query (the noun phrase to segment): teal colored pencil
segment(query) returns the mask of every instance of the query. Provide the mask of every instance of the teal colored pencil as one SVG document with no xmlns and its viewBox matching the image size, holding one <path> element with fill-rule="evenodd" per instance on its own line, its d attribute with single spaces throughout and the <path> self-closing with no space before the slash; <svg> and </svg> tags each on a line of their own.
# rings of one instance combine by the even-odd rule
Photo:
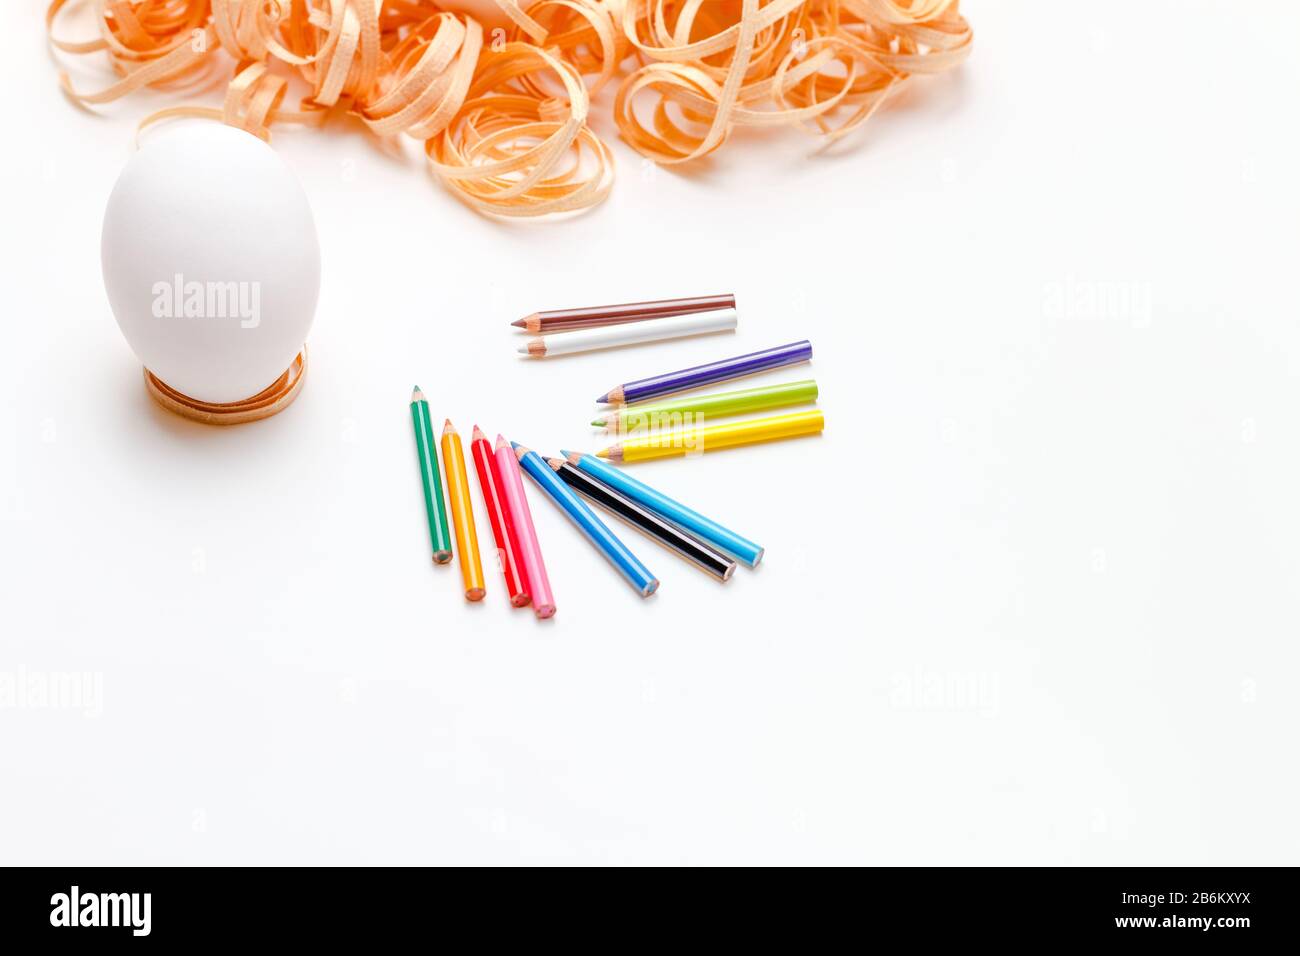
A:
<svg viewBox="0 0 1300 956">
<path fill-rule="evenodd" d="M 453 556 L 450 532 L 444 499 L 440 470 L 428 403 L 421 389 L 417 386 L 413 390 L 410 407 L 413 425 L 434 562 L 438 564 L 448 564 Z"/>
<path fill-rule="evenodd" d="M 616 467 L 592 455 L 561 451 L 571 464 L 690 533 L 734 557 L 750 567 L 755 567 L 762 559 L 765 550 L 760 546 L 629 475 L 627 471 Z"/>
</svg>

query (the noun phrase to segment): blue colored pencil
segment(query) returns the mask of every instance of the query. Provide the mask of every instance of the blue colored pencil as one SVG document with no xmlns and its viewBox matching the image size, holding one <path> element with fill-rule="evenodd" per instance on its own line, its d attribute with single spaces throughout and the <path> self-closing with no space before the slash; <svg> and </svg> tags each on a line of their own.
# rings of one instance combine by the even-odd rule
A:
<svg viewBox="0 0 1300 956">
<path fill-rule="evenodd" d="M 539 486 L 643 597 L 648 597 L 658 589 L 659 581 L 568 486 L 536 452 L 512 442 L 521 467 Z"/>
<path fill-rule="evenodd" d="M 703 539 L 752 568 L 760 562 L 764 554 L 763 548 L 634 478 L 624 471 L 592 455 L 561 451 L 571 464 L 679 526 Z"/>
</svg>

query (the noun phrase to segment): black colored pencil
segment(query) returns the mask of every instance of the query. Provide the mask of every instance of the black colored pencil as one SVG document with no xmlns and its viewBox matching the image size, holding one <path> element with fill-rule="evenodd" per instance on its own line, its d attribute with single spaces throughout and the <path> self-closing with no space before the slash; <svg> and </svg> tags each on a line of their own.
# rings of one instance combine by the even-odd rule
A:
<svg viewBox="0 0 1300 956">
<path fill-rule="evenodd" d="M 547 461 L 562 480 L 574 490 L 721 581 L 728 581 L 736 569 L 736 563 L 721 553 L 676 527 L 602 482 L 573 466 L 566 459 L 554 458 Z"/>
</svg>

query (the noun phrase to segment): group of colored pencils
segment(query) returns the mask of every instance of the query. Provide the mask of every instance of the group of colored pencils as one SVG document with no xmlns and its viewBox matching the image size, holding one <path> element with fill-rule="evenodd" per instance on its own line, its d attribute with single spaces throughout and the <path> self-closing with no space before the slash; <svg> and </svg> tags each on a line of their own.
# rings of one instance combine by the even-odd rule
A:
<svg viewBox="0 0 1300 956">
<path fill-rule="evenodd" d="M 535 336 L 519 346 L 518 351 L 533 358 L 540 358 L 735 330 L 739 321 L 733 294 L 586 307 L 534 313 L 511 323 Z"/>
<path fill-rule="evenodd" d="M 713 450 L 820 433 L 825 421 L 819 409 L 743 420 L 724 424 L 706 424 L 712 419 L 814 403 L 819 395 L 814 379 L 755 388 L 707 394 L 692 393 L 694 389 L 808 361 L 812 358 L 812 344 L 806 340 L 617 385 L 599 398 L 597 403 L 612 406 L 591 424 L 626 437 L 596 454 L 618 463 L 702 453 Z"/>
<path fill-rule="evenodd" d="M 612 464 L 679 455 L 822 432 L 825 422 L 819 409 L 705 426 L 704 420 L 815 403 L 819 397 L 816 381 L 807 380 L 719 393 L 680 395 L 706 386 L 812 360 L 812 345 L 806 340 L 620 384 L 597 399 L 610 408 L 592 424 L 628 438 L 593 455 L 561 451 L 561 457 L 547 458 L 498 434 L 494 447 L 476 424 L 470 448 L 511 605 L 532 607 L 539 618 L 553 617 L 556 605 L 522 480 L 524 473 L 643 598 L 657 592 L 659 580 L 590 507 L 614 516 L 719 581 L 730 580 L 739 562 L 754 568 L 763 557 L 763 548 L 619 469 Z M 722 295 L 535 313 L 512 324 L 536 335 L 519 351 L 538 357 L 735 329 L 735 296 Z M 410 404 L 434 563 L 447 564 L 458 554 L 467 601 L 482 601 L 486 592 L 463 447 L 451 420 L 445 422 L 440 444 L 441 468 L 427 399 L 417 386 Z"/>
<path fill-rule="evenodd" d="M 754 568 L 762 558 L 763 548 L 594 456 L 564 451 L 562 457 L 545 459 L 536 452 L 498 436 L 494 448 L 477 425 L 470 445 L 483 499 L 488 512 L 510 603 L 517 608 L 531 604 L 539 619 L 554 616 L 556 606 L 521 477 L 524 472 L 643 598 L 656 592 L 660 582 L 587 504 L 595 504 L 720 581 L 730 580 L 738 561 Z M 417 386 L 411 397 L 411 412 L 434 563 L 447 564 L 459 553 L 466 600 L 481 601 L 486 591 L 461 439 L 449 419 L 441 437 L 441 470 L 427 399 Z M 444 470 L 451 517 L 449 524 L 442 478 Z"/>
</svg>

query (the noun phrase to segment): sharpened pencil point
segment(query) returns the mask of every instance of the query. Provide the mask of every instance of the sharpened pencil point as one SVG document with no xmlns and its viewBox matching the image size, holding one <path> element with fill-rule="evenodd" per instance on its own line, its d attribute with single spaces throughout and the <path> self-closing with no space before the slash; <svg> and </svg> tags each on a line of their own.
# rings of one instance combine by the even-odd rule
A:
<svg viewBox="0 0 1300 956">
<path fill-rule="evenodd" d="M 564 459 L 554 458 L 548 458 L 547 462 L 553 470 L 559 471 L 566 462 Z"/>
<path fill-rule="evenodd" d="M 424 401 L 425 398 L 424 394 L 419 386 L 414 386 L 413 389 L 411 399 L 412 402 Z"/>
<path fill-rule="evenodd" d="M 510 447 L 507 441 L 502 435 L 498 434 L 495 445 L 495 449 L 499 450 L 506 447 Z"/>
<path fill-rule="evenodd" d="M 581 453 L 563 453 L 568 461 L 575 466 L 578 466 L 582 457 Z"/>
<path fill-rule="evenodd" d="M 526 327 L 526 323 L 525 319 L 514 320 L 511 324 L 513 327 L 522 328 Z"/>
<path fill-rule="evenodd" d="M 511 441 L 510 443 L 511 447 L 517 451 L 522 447 L 519 442 Z"/>
<path fill-rule="evenodd" d="M 590 424 L 594 427 L 605 427 L 607 423 L 605 419 L 595 419 Z"/>
<path fill-rule="evenodd" d="M 473 427 L 472 438 L 475 441 L 482 440 L 486 440 L 486 435 L 476 423 Z"/>
<path fill-rule="evenodd" d="M 512 443 L 515 454 L 518 459 L 521 459 L 530 452 L 530 449 L 517 443 Z"/>
<path fill-rule="evenodd" d="M 456 429 L 449 418 L 445 420 L 443 434 L 444 436 L 457 434 Z"/>
<path fill-rule="evenodd" d="M 600 397 L 595 401 L 600 404 L 609 404 L 609 393 L 606 393 Z"/>
</svg>

